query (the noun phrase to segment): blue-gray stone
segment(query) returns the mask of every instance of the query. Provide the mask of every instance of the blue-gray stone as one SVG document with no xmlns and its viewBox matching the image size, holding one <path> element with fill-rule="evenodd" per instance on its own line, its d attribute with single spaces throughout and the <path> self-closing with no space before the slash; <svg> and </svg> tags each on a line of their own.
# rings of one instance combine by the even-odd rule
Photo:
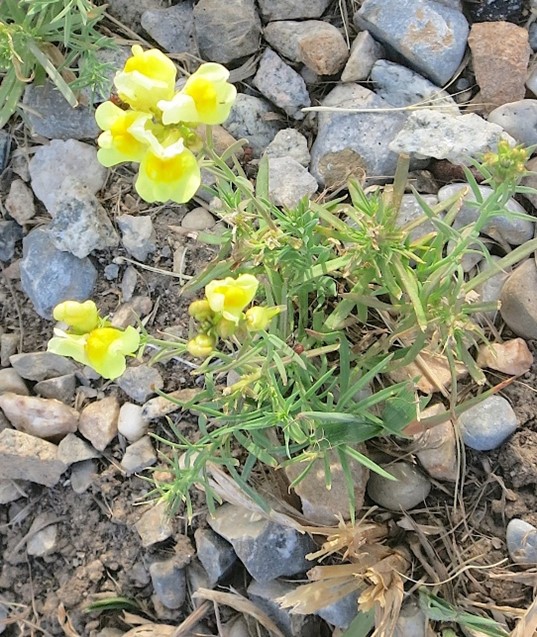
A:
<svg viewBox="0 0 537 637">
<path fill-rule="evenodd" d="M 42 85 L 31 84 L 26 88 L 23 99 L 23 104 L 27 107 L 25 111 L 33 133 L 51 139 L 92 139 L 98 136 L 100 130 L 96 123 L 92 106 L 86 106 L 81 104 L 74 109 L 50 81 Z"/>
<path fill-rule="evenodd" d="M 187 0 L 173 6 L 164 8 L 145 11 L 141 17 L 141 25 L 150 36 L 167 52 L 180 54 L 185 52 L 195 55 L 199 55 L 194 32 L 193 5 L 193 0 Z"/>
<path fill-rule="evenodd" d="M 396 480 L 391 480 L 371 471 L 367 486 L 367 493 L 374 502 L 387 509 L 397 511 L 411 509 L 425 500 L 431 489 L 431 483 L 423 473 L 415 466 L 406 462 L 396 462 L 385 468 Z"/>
<path fill-rule="evenodd" d="M 309 0 L 305 2 L 294 0 L 258 0 L 259 5 L 262 17 L 268 22 L 279 20 L 291 20 L 298 19 L 319 18 L 329 5 L 331 0 Z"/>
<path fill-rule="evenodd" d="M 228 118 L 223 124 L 224 128 L 237 139 L 246 138 L 254 152 L 254 156 L 259 157 L 283 126 L 268 115 L 274 112 L 272 107 L 266 100 L 249 95 L 239 93 Z"/>
<path fill-rule="evenodd" d="M 505 442 L 516 430 L 518 424 L 516 414 L 507 400 L 500 396 L 490 396 L 478 404 L 464 411 L 459 418 L 460 431 L 465 445 L 472 449 L 480 451 L 487 451 L 495 449 Z"/>
<path fill-rule="evenodd" d="M 9 134 L 4 130 L 0 130 L 0 173 L 4 170 L 7 164 L 8 159 L 10 150 L 11 142 L 11 138 Z"/>
<path fill-rule="evenodd" d="M 467 20 L 460 11 L 431 0 L 365 0 L 354 18 L 357 28 L 368 30 L 377 40 L 390 47 L 403 57 L 412 67 L 438 84 L 442 85 L 448 82 L 456 71 L 464 56 L 469 30 Z"/>
<path fill-rule="evenodd" d="M 198 528 L 195 533 L 195 537 L 197 556 L 208 575 L 210 580 L 210 586 L 211 588 L 227 574 L 237 559 L 236 555 L 231 544 L 229 543 L 210 529 L 204 529 Z"/>
<path fill-rule="evenodd" d="M 297 120 L 302 120 L 306 116 L 300 109 L 311 105 L 310 97 L 303 79 L 297 72 L 283 61 L 278 54 L 268 47 L 264 52 L 259 63 L 258 71 L 253 80 L 253 84 L 264 96 L 290 116 Z"/>
<path fill-rule="evenodd" d="M 30 232 L 23 241 L 23 257 L 20 264 L 21 282 L 23 291 L 27 294 L 32 302 L 37 313 L 44 318 L 51 319 L 54 306 L 65 300 L 71 300 L 84 301 L 91 297 L 96 280 L 97 272 L 89 258 L 79 259 L 71 254 L 57 249 L 47 231 L 40 227 Z"/>
<path fill-rule="evenodd" d="M 378 111 L 373 113 L 363 112 L 350 113 L 338 112 L 320 112 L 318 119 L 318 133 L 311 150 L 311 158 L 310 171 L 321 186 L 342 186 L 350 176 L 363 177 L 364 172 L 369 177 L 394 175 L 398 156 L 389 150 L 388 145 L 402 129 L 407 119 L 407 114 L 402 112 L 391 112 L 385 113 Z M 357 84 L 347 83 L 336 87 L 323 99 L 322 106 L 356 109 L 381 109 L 391 107 L 388 103 L 371 91 Z"/>
<path fill-rule="evenodd" d="M 490 112 L 487 120 L 500 126 L 518 142 L 526 146 L 537 144 L 537 99 L 524 99 L 517 101 L 502 105 Z"/>
<path fill-rule="evenodd" d="M 404 66 L 382 59 L 374 63 L 371 71 L 370 78 L 375 87 L 375 92 L 393 106 L 399 107 L 419 104 L 423 106 L 430 105 L 437 109 L 450 112 L 455 115 L 459 115 L 459 109 L 452 97 L 448 93 L 425 78 Z"/>
<path fill-rule="evenodd" d="M 176 560 L 172 559 L 152 563 L 149 568 L 151 578 L 154 590 L 160 602 L 168 609 L 177 609 L 181 607 L 185 600 L 186 596 L 186 578 L 184 568 L 180 567 Z"/>
<path fill-rule="evenodd" d="M 231 543 L 237 555 L 253 578 L 259 582 L 267 582 L 281 576 L 288 576 L 306 572 L 314 564 L 304 557 L 314 550 L 315 545 L 308 535 L 300 533 L 294 529 L 280 525 L 242 507 L 229 504 L 225 504 L 216 510 L 214 516 L 208 518 L 208 522 L 214 531 Z"/>
<path fill-rule="evenodd" d="M 327 622 L 338 628 L 346 630 L 358 613 L 358 592 L 353 592 L 334 603 L 319 610 L 316 614 Z"/>
<path fill-rule="evenodd" d="M 506 538 L 507 546 L 511 559 L 518 564 L 537 564 L 537 529 L 532 525 L 520 519 L 512 519 L 509 523 L 506 530 Z"/>
<path fill-rule="evenodd" d="M 534 22 L 530 25 L 529 30 L 529 42 L 530 46 L 534 52 L 537 50 L 537 22 Z"/>
<path fill-rule="evenodd" d="M 0 221 L 0 261 L 9 261 L 13 256 L 15 249 L 16 242 L 22 237 L 22 229 L 15 221 L 9 220 Z"/>
</svg>

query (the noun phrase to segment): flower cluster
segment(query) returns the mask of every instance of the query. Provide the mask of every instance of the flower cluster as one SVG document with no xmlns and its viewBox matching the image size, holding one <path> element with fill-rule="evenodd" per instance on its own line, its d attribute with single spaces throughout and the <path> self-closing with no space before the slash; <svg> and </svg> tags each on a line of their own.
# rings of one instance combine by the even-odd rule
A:
<svg viewBox="0 0 537 637">
<path fill-rule="evenodd" d="M 130 326 L 123 330 L 112 327 L 109 321 L 100 317 L 96 306 L 93 301 L 88 300 L 83 303 L 72 301 L 65 301 L 54 308 L 53 315 L 56 320 L 62 323 L 66 327 L 55 327 L 54 336 L 48 343 L 48 351 L 60 355 L 69 357 L 92 368 L 106 379 L 115 379 L 122 375 L 126 368 L 125 356 L 136 353 L 140 345 L 140 334 L 136 329 Z"/>
<path fill-rule="evenodd" d="M 132 46 L 133 55 L 126 62 L 123 70 L 117 73 L 114 80 L 121 105 L 109 100 L 98 107 L 95 115 L 97 123 L 104 132 L 98 138 L 98 160 L 107 167 L 123 162 L 138 162 L 140 166 L 135 188 L 142 199 L 150 203 L 172 201 L 183 204 L 193 197 L 201 182 L 200 169 L 196 155 L 202 148 L 202 141 L 196 130 L 200 124 L 213 125 L 226 121 L 236 96 L 236 88 L 227 81 L 229 73 L 225 67 L 215 63 L 204 63 L 188 79 L 181 90 L 175 91 L 176 68 L 173 62 L 161 52 L 155 49 L 144 51 L 140 45 Z"/>
<path fill-rule="evenodd" d="M 483 162 L 485 166 L 490 172 L 494 180 L 499 183 L 512 180 L 518 181 L 526 172 L 526 165 L 531 153 L 526 149 L 519 146 L 511 147 L 509 143 L 505 140 L 499 140 L 496 153 L 492 152 L 485 153 L 483 157 Z"/>
<path fill-rule="evenodd" d="M 190 354 L 196 357 L 208 357 L 215 348 L 219 338 L 226 339 L 236 335 L 265 330 L 273 318 L 282 310 L 278 307 L 253 306 L 246 310 L 256 295 L 259 282 L 255 276 L 248 274 L 241 274 L 236 278 L 228 277 L 224 279 L 211 281 L 205 288 L 205 298 L 191 303 L 189 307 L 189 313 L 199 324 L 199 333 L 187 343 L 187 349 Z"/>
</svg>

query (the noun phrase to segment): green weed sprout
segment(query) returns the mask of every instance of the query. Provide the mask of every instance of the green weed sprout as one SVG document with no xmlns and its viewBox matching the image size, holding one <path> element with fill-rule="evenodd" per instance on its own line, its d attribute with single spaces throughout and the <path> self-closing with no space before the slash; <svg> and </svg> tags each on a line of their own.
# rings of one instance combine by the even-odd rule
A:
<svg viewBox="0 0 537 637">
<path fill-rule="evenodd" d="M 77 106 L 78 100 L 75 91 L 88 86 L 93 91 L 101 90 L 107 83 L 106 75 L 109 66 L 97 60 L 96 54 L 99 49 L 113 47 L 113 40 L 100 34 L 96 28 L 103 16 L 105 7 L 96 7 L 90 0 L 3 0 L 0 4 L 0 74 L 2 78 L 0 86 L 0 128 L 4 126 L 15 111 L 27 84 L 31 82 L 41 82 L 48 76 L 72 107 Z M 77 75 L 73 70 L 77 64 L 81 70 Z"/>
</svg>

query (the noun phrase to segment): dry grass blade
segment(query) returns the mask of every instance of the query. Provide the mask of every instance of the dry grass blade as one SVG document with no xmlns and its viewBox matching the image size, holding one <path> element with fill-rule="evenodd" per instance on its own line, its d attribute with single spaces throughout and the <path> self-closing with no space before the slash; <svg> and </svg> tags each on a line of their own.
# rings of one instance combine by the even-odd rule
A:
<svg viewBox="0 0 537 637">
<path fill-rule="evenodd" d="M 537 632 L 537 597 L 535 597 L 533 601 L 517 624 L 516 628 L 511 632 L 511 637 L 533 637 Z"/>
<path fill-rule="evenodd" d="M 155 624 L 151 623 L 149 624 L 145 624 L 141 626 L 136 626 L 123 635 L 123 637 L 172 637 L 175 627 L 170 625 L 162 624 Z"/>
<path fill-rule="evenodd" d="M 228 593 L 209 589 L 199 588 L 192 597 L 203 599 L 228 606 L 243 614 L 247 614 L 255 619 L 267 630 L 276 637 L 284 637 L 283 634 L 271 619 L 267 615 L 248 599 L 237 593 Z"/>
<path fill-rule="evenodd" d="M 77 631 L 74 628 L 70 619 L 64 607 L 63 603 L 60 603 L 58 607 L 57 616 L 58 622 L 66 637 L 81 637 Z"/>
<path fill-rule="evenodd" d="M 337 602 L 355 591 L 363 589 L 363 583 L 359 579 L 355 577 L 353 572 L 347 573 L 348 569 L 341 569 L 342 573 L 342 577 L 333 577 L 329 579 L 324 579 L 301 586 L 283 596 L 277 600 L 280 605 L 285 608 L 290 608 L 292 613 L 305 615 L 315 613 L 325 607 L 333 604 Z M 319 567 L 322 568 L 331 568 L 338 569 L 341 567 L 336 566 L 332 567 Z"/>
</svg>

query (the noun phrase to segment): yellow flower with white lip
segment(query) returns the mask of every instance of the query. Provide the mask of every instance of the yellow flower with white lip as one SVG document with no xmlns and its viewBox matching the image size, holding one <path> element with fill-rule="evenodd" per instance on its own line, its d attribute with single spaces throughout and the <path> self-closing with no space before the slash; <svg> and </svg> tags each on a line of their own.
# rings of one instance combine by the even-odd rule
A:
<svg viewBox="0 0 537 637">
<path fill-rule="evenodd" d="M 228 277 L 222 280 L 213 280 L 205 287 L 205 294 L 211 308 L 216 313 L 222 314 L 223 318 L 236 324 L 240 321 L 244 309 L 251 302 L 255 296 L 259 283 L 255 276 L 248 274 L 241 274 L 235 279 Z"/>
<path fill-rule="evenodd" d="M 171 124 L 181 122 L 199 123 L 211 125 L 221 124 L 227 119 L 237 94 L 235 87 L 226 81 L 229 77 L 229 71 L 221 65 L 216 63 L 206 63 L 201 65 L 195 73 L 190 76 L 183 89 L 176 94 L 170 101 L 162 100 L 158 102 L 158 107 L 162 112 L 162 120 L 164 124 Z"/>
<path fill-rule="evenodd" d="M 201 183 L 201 172 L 195 155 L 185 147 L 183 140 L 173 130 L 163 142 L 159 141 L 151 129 L 145 126 L 145 122 L 138 120 L 130 129 L 135 138 L 147 144 L 147 149 L 140 164 L 139 174 L 135 184 L 136 191 L 147 203 L 173 201 L 179 203 L 185 203 L 193 197 Z"/>
<path fill-rule="evenodd" d="M 187 350 L 192 356 L 200 358 L 207 358 L 212 352 L 216 344 L 216 339 L 213 337 L 206 334 L 198 334 L 196 337 L 188 341 L 186 346 Z"/>
<path fill-rule="evenodd" d="M 245 318 L 247 329 L 250 331 L 261 331 L 266 329 L 274 317 L 281 312 L 281 307 L 269 307 L 255 306 L 248 309 L 245 313 Z"/>
<path fill-rule="evenodd" d="M 123 162 L 130 161 L 140 162 L 143 158 L 147 148 L 145 143 L 135 138 L 130 130 L 133 125 L 140 127 L 150 120 L 151 116 L 139 111 L 123 110 L 108 100 L 102 104 L 96 109 L 95 118 L 98 125 L 104 132 L 98 138 L 99 149 L 97 155 L 99 162 L 107 167 Z"/>
<path fill-rule="evenodd" d="M 156 108 L 158 100 L 170 100 L 174 96 L 176 76 L 176 68 L 173 62 L 159 50 L 155 49 L 144 51 L 140 45 L 133 45 L 132 50 L 133 56 L 128 58 L 122 71 L 117 73 L 114 80 L 120 99 L 125 102 L 134 109 L 145 111 L 150 111 Z"/>
<path fill-rule="evenodd" d="M 69 357 L 92 368 L 104 378 L 113 380 L 122 375 L 126 368 L 125 357 L 136 352 L 140 344 L 140 336 L 137 330 L 129 325 L 124 331 L 111 327 L 99 327 L 85 334 L 72 334 L 55 328 L 55 336 L 49 341 L 47 350 L 56 354 Z"/>
<path fill-rule="evenodd" d="M 82 303 L 75 301 L 66 301 L 56 305 L 53 311 L 53 316 L 55 320 L 65 323 L 75 334 L 84 334 L 90 332 L 98 326 L 100 319 L 96 305 L 93 301 L 88 300 Z"/>
</svg>

